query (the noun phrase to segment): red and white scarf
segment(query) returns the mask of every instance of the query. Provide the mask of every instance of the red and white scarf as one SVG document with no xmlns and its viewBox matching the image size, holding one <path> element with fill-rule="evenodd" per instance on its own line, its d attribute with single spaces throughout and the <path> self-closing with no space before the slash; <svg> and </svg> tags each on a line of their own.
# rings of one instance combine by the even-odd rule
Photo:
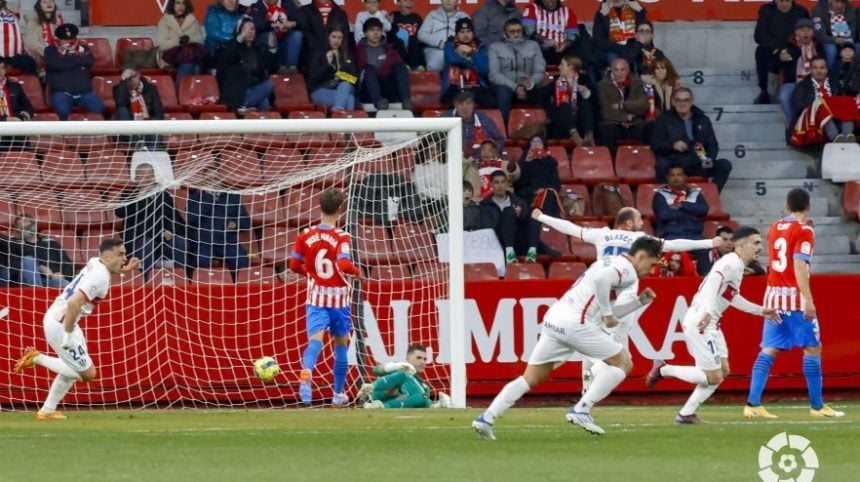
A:
<svg viewBox="0 0 860 482">
<path fill-rule="evenodd" d="M 130 89 L 130 109 L 133 116 L 133 120 L 149 120 L 149 115 L 145 100 L 143 96 L 143 85 L 142 82 L 137 89 Z"/>
<path fill-rule="evenodd" d="M 474 69 L 455 66 L 451 65 L 448 70 L 448 77 L 449 85 L 458 85 L 461 89 L 472 88 L 480 86 L 480 80 L 478 74 Z M 453 41 L 455 49 L 461 45 L 469 45 L 474 51 L 478 51 L 478 44 L 474 41 L 467 43 L 461 42 L 454 38 Z"/>
<path fill-rule="evenodd" d="M 609 15 L 609 37 L 610 41 L 617 44 L 626 45 L 627 41 L 635 37 L 636 33 L 636 12 L 629 6 L 625 4 L 624 6 L 610 8 Z"/>
<path fill-rule="evenodd" d="M 11 98 L 7 83 L 7 79 L 3 78 L 0 82 L 0 117 L 10 117 L 14 115 L 10 100 Z"/>
<path fill-rule="evenodd" d="M 612 80 L 613 84 L 618 91 L 620 97 L 619 102 L 621 103 L 625 102 L 627 89 L 631 87 L 631 82 L 629 74 L 622 82 L 619 82 L 613 78 Z"/>
<path fill-rule="evenodd" d="M 57 40 L 54 35 L 54 30 L 59 26 L 65 24 L 63 17 L 58 11 L 55 16 L 55 22 L 46 22 L 42 24 L 42 34 L 43 40 L 47 46 L 53 45 L 57 45 Z"/>
<path fill-rule="evenodd" d="M 570 105 L 571 109 L 576 112 L 577 108 L 577 94 L 578 74 L 575 72 L 570 81 L 564 76 L 559 76 L 555 83 L 555 105 L 560 106 L 566 104 Z"/>
<path fill-rule="evenodd" d="M 810 41 L 810 43 L 806 45 L 798 45 L 801 50 L 801 55 L 796 64 L 796 81 L 798 82 L 804 79 L 811 71 L 811 61 L 816 55 L 817 51 L 816 46 L 814 41 Z"/>
<path fill-rule="evenodd" d="M 803 110 L 794 127 L 790 141 L 792 145 L 800 147 L 821 145 L 827 142 L 826 135 L 824 131 L 825 127 L 832 119 L 832 112 L 827 102 L 831 95 L 831 91 L 829 80 L 825 79 L 824 83 L 818 83 L 815 79 L 811 79 L 816 97 L 811 106 L 808 107 Z"/>
<path fill-rule="evenodd" d="M 267 5 L 267 19 L 269 23 L 284 22 L 288 20 L 288 15 L 286 10 L 279 3 L 275 5 Z M 282 38 L 287 34 L 284 32 L 276 32 L 277 38 Z"/>
<path fill-rule="evenodd" d="M 0 29 L 3 29 L 0 33 L 0 57 L 8 58 L 25 53 L 20 29 L 17 16 L 11 11 L 5 9 L 0 12 Z"/>
<path fill-rule="evenodd" d="M 323 6 L 320 1 L 317 0 L 316 3 L 318 9 L 322 17 L 322 21 L 323 25 L 327 25 L 327 21 L 330 13 L 333 7 L 331 3 L 326 6 Z"/>
<path fill-rule="evenodd" d="M 72 55 L 81 54 L 86 52 L 86 46 L 78 40 L 76 40 L 69 43 L 62 45 L 57 46 L 59 55 Z"/>
</svg>

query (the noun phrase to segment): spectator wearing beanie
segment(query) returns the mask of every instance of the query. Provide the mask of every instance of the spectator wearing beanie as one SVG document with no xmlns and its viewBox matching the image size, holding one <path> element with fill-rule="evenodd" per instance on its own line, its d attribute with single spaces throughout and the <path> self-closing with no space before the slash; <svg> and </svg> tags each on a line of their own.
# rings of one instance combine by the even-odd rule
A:
<svg viewBox="0 0 860 482">
<path fill-rule="evenodd" d="M 361 73 L 361 93 L 363 97 L 373 103 L 377 110 L 384 110 L 388 108 L 389 102 L 401 101 L 403 109 L 412 110 L 412 105 L 408 70 L 400 55 L 392 45 L 384 41 L 382 22 L 378 19 L 371 17 L 363 25 L 365 37 L 356 47 L 356 59 L 358 68 Z"/>
<path fill-rule="evenodd" d="M 445 66 L 441 73 L 442 81 L 442 102 L 450 105 L 458 93 L 462 91 L 468 91 L 472 93 L 480 106 L 486 108 L 495 105 L 495 97 L 489 87 L 489 60 L 487 47 L 474 38 L 473 25 L 470 18 L 462 18 L 456 22 L 456 35 L 445 43 Z"/>
</svg>

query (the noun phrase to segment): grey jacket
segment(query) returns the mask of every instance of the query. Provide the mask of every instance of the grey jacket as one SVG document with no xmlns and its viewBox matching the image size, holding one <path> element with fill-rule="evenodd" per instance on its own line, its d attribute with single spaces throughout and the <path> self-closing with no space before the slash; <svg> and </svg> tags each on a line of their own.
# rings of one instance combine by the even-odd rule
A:
<svg viewBox="0 0 860 482">
<path fill-rule="evenodd" d="M 455 22 L 461 18 L 467 18 L 470 16 L 464 12 L 458 10 L 454 14 L 449 16 L 441 6 L 428 14 L 421 26 L 418 32 L 417 37 L 425 46 L 430 47 L 437 48 L 455 34 Z"/>
<path fill-rule="evenodd" d="M 489 50 L 490 64 L 489 79 L 492 84 L 506 86 L 513 90 L 520 82 L 520 78 L 529 76 L 535 86 L 540 85 L 546 74 L 546 63 L 539 46 L 535 41 L 526 39 L 521 42 L 512 42 L 509 38 L 490 46 Z"/>
<path fill-rule="evenodd" d="M 472 18 L 474 26 L 474 35 L 484 44 L 489 46 L 496 42 L 503 40 L 504 34 L 504 26 L 506 21 L 513 18 L 521 19 L 521 13 L 516 7 L 513 0 L 508 0 L 508 6 L 502 6 L 499 0 L 486 0 L 473 14 Z"/>
</svg>

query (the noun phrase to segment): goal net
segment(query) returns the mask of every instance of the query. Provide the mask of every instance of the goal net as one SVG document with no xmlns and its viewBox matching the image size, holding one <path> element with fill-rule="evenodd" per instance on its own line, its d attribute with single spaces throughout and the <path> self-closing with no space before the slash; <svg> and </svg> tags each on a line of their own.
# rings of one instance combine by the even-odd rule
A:
<svg viewBox="0 0 860 482">
<path fill-rule="evenodd" d="M 0 410 L 31 409 L 44 402 L 54 374 L 39 365 L 13 375 L 10 370 L 26 346 L 54 356 L 44 337 L 43 314 L 88 260 L 98 256 L 98 244 L 105 238 L 121 238 L 130 255 L 142 259 L 140 271 L 114 277 L 110 293 L 81 324 L 98 375 L 94 383 L 77 383 L 64 400 L 64 408 L 121 407 L 267 407 L 300 406 L 298 389 L 304 349 L 308 341 L 305 318 L 307 281 L 286 268 L 299 231 L 320 222 L 319 196 L 323 189 L 340 188 L 347 199 L 339 214 L 339 225 L 353 236 L 353 260 L 363 272 L 353 283 L 352 331 L 346 392 L 354 402 L 360 385 L 373 380 L 375 363 L 405 360 L 407 348 L 414 343 L 428 347 L 428 364 L 422 376 L 436 398 L 440 392 L 451 394 L 454 406 L 465 406 L 462 249 L 460 123 L 454 119 L 371 119 L 1 123 L 0 128 L 0 164 L 4 178 L 0 192 L 0 362 Z M 314 406 L 332 402 L 334 347 L 328 339 L 312 375 Z M 264 356 L 274 357 L 282 370 L 272 383 L 263 383 L 254 376 L 253 361 Z M 450 231 L 447 248 L 454 270 L 440 262 L 436 234 Z"/>
</svg>

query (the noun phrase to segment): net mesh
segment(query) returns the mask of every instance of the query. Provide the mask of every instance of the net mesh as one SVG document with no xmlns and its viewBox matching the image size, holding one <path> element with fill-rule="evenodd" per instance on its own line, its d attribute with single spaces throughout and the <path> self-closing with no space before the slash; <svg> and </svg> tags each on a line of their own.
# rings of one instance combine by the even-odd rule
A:
<svg viewBox="0 0 860 482">
<path fill-rule="evenodd" d="M 3 137 L 0 161 L 5 177 L 0 196 L 0 272 L 9 286 L 0 290 L 1 361 L 10 369 L 27 345 L 53 356 L 44 336 L 43 315 L 76 272 L 98 253 L 98 244 L 107 237 L 122 238 L 129 253 L 143 261 L 140 272 L 114 276 L 110 293 L 81 324 L 98 376 L 91 384 L 78 383 L 64 399 L 64 407 L 167 406 L 286 406 L 298 404 L 299 373 L 307 339 L 305 319 L 306 281 L 286 268 L 298 231 L 319 222 L 318 196 L 324 188 L 342 188 L 347 200 L 340 213 L 340 225 L 353 235 L 353 258 L 363 274 L 353 285 L 353 332 L 346 392 L 352 399 L 376 362 L 404 360 L 409 344 L 427 345 L 431 362 L 422 377 L 435 391 L 449 392 L 447 355 L 440 351 L 441 300 L 448 299 L 447 266 L 439 264 L 434 232 L 446 229 L 444 137 L 435 132 L 380 145 L 368 134 L 210 134 L 202 132 L 180 135 Z M 55 374 L 40 366 L 15 374 L 4 368 L 0 377 L 0 409 L 31 408 L 43 402 Z M 313 374 L 315 403 L 331 401 L 333 353 L 328 341 Z M 283 372 L 266 385 L 254 376 L 253 361 L 262 356 L 274 356 Z M 413 182 L 417 161 L 425 167 L 424 183 Z M 440 176 L 425 176 L 435 165 Z"/>
</svg>

